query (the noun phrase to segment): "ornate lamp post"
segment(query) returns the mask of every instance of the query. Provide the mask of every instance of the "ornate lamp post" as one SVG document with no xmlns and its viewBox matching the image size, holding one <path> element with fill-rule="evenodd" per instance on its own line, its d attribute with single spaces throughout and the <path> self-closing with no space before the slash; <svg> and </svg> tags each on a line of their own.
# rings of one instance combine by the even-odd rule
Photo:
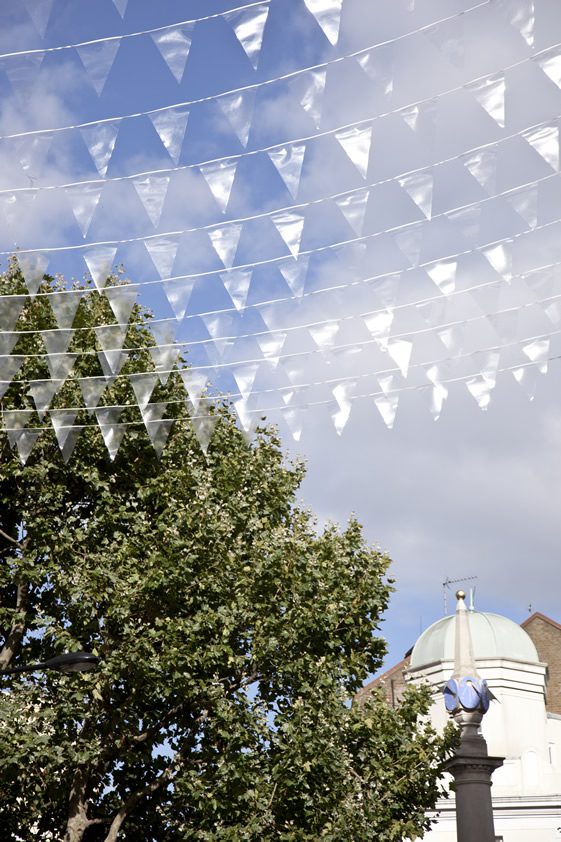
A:
<svg viewBox="0 0 561 842">
<path fill-rule="evenodd" d="M 469 626 L 469 614 L 465 605 L 465 593 L 458 590 L 455 624 L 455 669 L 452 677 L 444 687 L 445 707 L 461 728 L 461 742 L 455 756 L 448 761 L 447 769 L 454 777 L 453 787 L 456 797 L 457 842 L 494 842 L 495 836 L 491 795 L 491 776 L 494 770 L 502 765 L 504 758 L 489 756 L 486 742 L 481 733 L 480 728 L 483 717 L 487 711 L 492 697 L 485 680 L 481 679 L 476 668 Z"/>
</svg>

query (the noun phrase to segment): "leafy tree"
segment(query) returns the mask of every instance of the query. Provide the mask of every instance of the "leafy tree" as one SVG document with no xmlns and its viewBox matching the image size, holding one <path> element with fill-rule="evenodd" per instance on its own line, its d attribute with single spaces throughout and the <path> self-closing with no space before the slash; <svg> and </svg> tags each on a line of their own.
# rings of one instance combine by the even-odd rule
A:
<svg viewBox="0 0 561 842">
<path fill-rule="evenodd" d="M 427 693 L 411 690 L 396 711 L 377 696 L 361 707 L 347 701 L 382 661 L 386 644 L 376 633 L 392 588 L 387 573 L 390 558 L 366 544 L 355 519 L 341 532 L 331 525 L 319 535 L 311 513 L 295 503 L 304 467 L 287 463 L 274 428 L 259 429 L 251 445 L 241 434 L 226 403 L 215 402 L 216 428 L 205 456 L 195 435 L 178 373 L 155 390 L 152 401 L 168 402 L 167 414 L 177 419 L 160 461 L 145 430 L 127 376 L 109 382 L 101 404 L 131 404 L 120 418 L 129 425 L 113 462 L 97 427 L 83 407 L 74 422 L 85 426 L 66 465 L 50 424 L 32 412 L 28 427 L 43 428 L 24 467 L 3 431 L 0 435 L 0 635 L 1 669 L 82 648 L 98 653 L 102 663 L 97 673 L 69 676 L 47 673 L 2 680 L 6 691 L 0 694 L 0 833 L 2 840 L 171 842 L 177 840 L 396 840 L 422 833 L 439 790 L 438 778 L 454 737 L 439 737 L 419 719 L 428 709 Z M 27 358 L 3 399 L 2 408 L 31 408 L 27 381 L 49 377 L 41 331 L 57 327 L 47 295 L 24 300 L 14 352 Z M 100 374 L 94 326 L 115 321 L 105 297 L 92 290 L 79 305 L 70 352 L 77 354 L 74 370 L 54 399 L 52 407 L 84 406 L 76 378 Z M 131 350 L 123 374 L 150 369 L 150 314 L 135 306 L 125 344 Z M 26 294 L 18 267 L 13 264 L 0 283 L 2 294 Z M 61 288 L 61 281 L 47 277 L 39 292 Z"/>
</svg>

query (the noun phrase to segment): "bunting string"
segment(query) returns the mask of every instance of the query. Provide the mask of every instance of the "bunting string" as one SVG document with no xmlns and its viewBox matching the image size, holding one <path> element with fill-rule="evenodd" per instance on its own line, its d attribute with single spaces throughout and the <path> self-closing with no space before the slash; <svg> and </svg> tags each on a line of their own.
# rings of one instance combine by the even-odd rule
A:
<svg viewBox="0 0 561 842">
<path fill-rule="evenodd" d="M 336 58 L 324 63 L 295 71 L 270 79 L 200 98 L 184 101 L 168 106 L 109 117 L 97 120 L 56 127 L 43 128 L 2 135 L 0 141 L 45 134 L 51 135 L 99 126 L 119 124 L 128 120 L 149 117 L 224 99 L 231 98 L 244 93 L 252 93 L 260 88 L 312 73 L 318 69 L 326 68 L 369 52 L 377 47 L 369 47 L 345 56 Z M 401 112 L 406 113 L 411 110 L 464 90 L 474 93 L 481 101 L 486 102 L 488 97 L 495 94 L 494 85 L 501 83 L 504 89 L 504 74 L 532 62 L 537 64 L 542 58 L 546 60 L 552 51 L 561 50 L 561 41 L 549 46 L 541 51 L 488 73 L 479 75 L 465 83 L 444 90 L 438 93 L 377 114 L 374 120 L 383 119 Z M 496 120 L 504 127 L 504 118 Z M 296 141 L 286 140 L 285 145 Z M 484 6 L 492 0 L 485 0 Z"/>
</svg>

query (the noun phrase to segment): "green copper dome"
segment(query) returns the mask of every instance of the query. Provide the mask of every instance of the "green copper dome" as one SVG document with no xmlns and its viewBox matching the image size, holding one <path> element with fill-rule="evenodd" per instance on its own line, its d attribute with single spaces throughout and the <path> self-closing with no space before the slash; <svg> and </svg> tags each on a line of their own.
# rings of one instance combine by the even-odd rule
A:
<svg viewBox="0 0 561 842">
<path fill-rule="evenodd" d="M 503 659 L 539 663 L 538 653 L 529 635 L 518 625 L 510 619 L 493 613 L 470 611 L 469 616 L 470 631 L 475 659 Z M 454 661 L 455 615 L 450 615 L 440 619 L 423 632 L 416 642 L 411 655 L 410 669 L 416 669 L 440 661 Z"/>
</svg>

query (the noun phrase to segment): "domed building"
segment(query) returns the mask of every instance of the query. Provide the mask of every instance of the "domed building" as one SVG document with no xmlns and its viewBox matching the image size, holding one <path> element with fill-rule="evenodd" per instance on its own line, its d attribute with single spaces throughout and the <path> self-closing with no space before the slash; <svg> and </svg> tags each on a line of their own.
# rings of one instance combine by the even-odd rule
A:
<svg viewBox="0 0 561 842">
<path fill-rule="evenodd" d="M 522 626 L 499 614 L 475 611 L 472 607 L 469 612 L 469 624 L 475 660 L 480 677 L 486 680 L 495 698 L 483 719 L 482 730 L 490 755 L 504 757 L 504 764 L 493 773 L 492 796 L 496 838 L 502 842 L 550 842 L 561 837 L 561 625 L 538 613 L 528 618 Z M 455 619 L 454 615 L 443 617 L 423 632 L 403 661 L 363 688 L 361 696 L 376 686 L 384 686 L 390 703 L 397 704 L 406 682 L 429 683 L 435 692 L 430 717 L 437 730 L 443 728 L 449 718 L 444 705 L 442 689 L 454 671 Z M 454 794 L 450 791 L 450 797 L 437 804 L 437 823 L 425 838 L 433 842 L 456 842 L 456 830 Z"/>
</svg>

